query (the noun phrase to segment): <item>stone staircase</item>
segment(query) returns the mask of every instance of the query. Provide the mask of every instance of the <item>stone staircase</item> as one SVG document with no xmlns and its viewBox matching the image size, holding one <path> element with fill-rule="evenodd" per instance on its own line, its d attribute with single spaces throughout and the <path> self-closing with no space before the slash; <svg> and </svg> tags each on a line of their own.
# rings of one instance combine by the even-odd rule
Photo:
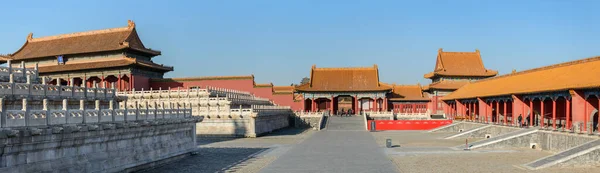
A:
<svg viewBox="0 0 600 173">
<path fill-rule="evenodd" d="M 363 117 L 360 116 L 344 117 L 330 116 L 332 117 L 328 117 L 328 121 L 326 126 L 327 130 L 350 131 L 364 131 L 364 124 Z"/>
<path fill-rule="evenodd" d="M 528 169 L 532 170 L 536 170 L 553 166 L 573 160 L 579 157 L 585 157 L 585 155 L 590 154 L 595 151 L 598 152 L 598 149 L 600 149 L 600 138 L 581 145 L 569 149 L 547 157 L 543 158 L 537 160 L 524 165 L 523 166 Z M 593 161 L 595 160 L 597 166 L 597 154 L 593 154 L 596 159 L 583 158 L 583 160 Z M 577 161 L 573 163 L 579 165 L 583 162 Z"/>
<path fill-rule="evenodd" d="M 470 149 L 474 149 L 496 143 L 506 140 L 527 135 L 534 133 L 538 131 L 538 129 L 530 128 L 528 128 L 504 134 L 498 136 L 483 140 L 471 143 L 470 144 Z M 459 145 L 452 148 L 459 149 L 464 149 L 465 145 Z"/>
<path fill-rule="evenodd" d="M 463 122 L 458 122 L 454 123 L 446 125 L 439 127 L 436 128 L 428 131 L 429 132 L 435 132 L 449 128 L 450 128 L 462 123 Z"/>
<path fill-rule="evenodd" d="M 456 134 L 443 138 L 446 139 L 451 139 L 462 136 L 468 134 L 472 133 L 472 132 L 480 130 L 491 127 L 493 125 L 487 125 L 480 127 L 476 128 L 461 132 L 461 133 Z"/>
</svg>

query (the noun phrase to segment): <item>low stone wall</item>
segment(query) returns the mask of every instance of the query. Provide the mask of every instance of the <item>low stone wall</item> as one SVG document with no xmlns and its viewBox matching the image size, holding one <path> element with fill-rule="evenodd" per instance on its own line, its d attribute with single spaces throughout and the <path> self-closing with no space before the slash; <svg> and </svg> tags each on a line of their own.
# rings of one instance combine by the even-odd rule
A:
<svg viewBox="0 0 600 173">
<path fill-rule="evenodd" d="M 501 141 L 481 147 L 482 148 L 529 148 L 531 144 L 537 144 L 536 149 L 548 151 L 553 152 L 558 152 L 566 150 L 570 148 L 578 146 L 593 140 L 598 138 L 597 137 L 573 133 L 565 132 L 543 131 L 539 131 L 534 133 L 513 138 Z"/>
<path fill-rule="evenodd" d="M 279 114 L 275 115 L 269 115 L 233 116 L 215 117 L 205 118 L 202 122 L 198 123 L 196 130 L 196 134 L 200 136 L 215 137 L 256 137 L 273 131 L 279 129 L 284 128 L 289 126 L 289 119 L 292 114 Z"/>
<path fill-rule="evenodd" d="M 577 156 L 562 163 L 555 165 L 555 167 L 596 167 L 600 166 L 600 161 L 599 163 L 600 157 L 600 149 L 594 149 L 594 150 L 584 154 Z"/>
<path fill-rule="evenodd" d="M 254 133 L 253 126 L 254 120 L 251 118 L 242 118 L 238 119 L 222 118 L 209 118 L 211 119 L 206 119 L 201 122 L 197 123 L 196 134 L 200 136 L 217 137 L 250 137 Z"/>
<path fill-rule="evenodd" d="M 307 128 L 318 129 L 319 127 L 320 122 L 323 116 L 294 116 L 294 127 L 297 128 Z"/>
<path fill-rule="evenodd" d="M 488 127 L 473 131 L 468 134 L 463 135 L 459 138 L 485 138 L 489 133 L 490 137 L 490 138 L 504 134 L 505 134 L 519 130 L 521 130 L 520 129 L 516 127 L 502 126 L 493 125 Z"/>
<path fill-rule="evenodd" d="M 289 126 L 289 118 L 293 115 L 287 114 L 283 114 L 279 115 L 258 116 L 253 120 L 255 120 L 254 125 L 254 135 L 249 137 L 256 137 L 264 134 L 269 133 L 275 130 L 281 129 Z"/>
<path fill-rule="evenodd" d="M 370 115 L 369 114 L 368 119 L 373 120 L 394 120 L 394 116 L 392 115 Z"/>
<path fill-rule="evenodd" d="M 70 125 L 21 129 L 2 129 L 0 136 L 0 147 L 2 151 L 0 159 L 0 172 L 5 173 L 34 172 L 126 172 L 144 169 L 162 160 L 180 157 L 194 150 L 196 146 L 195 124 L 202 119 L 199 118 L 187 118 L 183 119 L 167 119 L 109 124 Z"/>
<path fill-rule="evenodd" d="M 562 151 L 578 146 L 596 139 L 599 139 L 595 136 L 592 136 L 574 133 L 564 132 L 544 131 L 540 131 L 535 134 L 538 141 L 537 142 L 539 148 L 543 150 L 554 152 L 558 152 Z"/>
<path fill-rule="evenodd" d="M 459 132 L 459 130 L 467 131 L 467 130 L 476 128 L 481 127 L 487 125 L 485 124 L 478 123 L 464 122 L 455 122 L 455 125 L 450 125 L 444 128 L 438 129 L 434 131 L 437 132 Z"/>
</svg>

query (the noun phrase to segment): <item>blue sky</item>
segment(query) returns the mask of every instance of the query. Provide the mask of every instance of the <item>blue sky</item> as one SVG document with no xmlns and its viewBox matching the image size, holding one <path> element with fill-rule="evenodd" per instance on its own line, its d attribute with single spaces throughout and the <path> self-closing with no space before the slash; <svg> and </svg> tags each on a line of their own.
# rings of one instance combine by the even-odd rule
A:
<svg viewBox="0 0 600 173">
<path fill-rule="evenodd" d="M 153 59 L 159 63 L 175 66 L 175 71 L 168 73 L 166 77 L 179 77 L 254 74 L 258 83 L 272 82 L 276 85 L 286 85 L 299 82 L 301 78 L 309 75 L 311 66 L 328 67 L 371 66 L 378 63 L 381 81 L 400 84 L 429 83 L 422 75 L 433 70 L 437 49 L 442 48 L 446 51 L 469 51 L 480 50 L 486 67 L 504 74 L 514 69 L 521 70 L 594 56 L 600 55 L 600 15 L 597 11 L 600 1 L 587 0 L 557 1 L 552 0 L 454 1 L 399 1 L 352 1 L 348 0 L 334 1 L 306 0 L 290 1 L 179 1 L 175 3 L 167 1 L 136 1 L 107 0 L 103 1 L 3 1 L 0 16 L 0 54 L 12 53 L 22 46 L 29 31 L 37 37 L 82 31 L 126 26 L 128 19 L 134 20 L 145 46 L 163 51 L 163 55 Z"/>
</svg>

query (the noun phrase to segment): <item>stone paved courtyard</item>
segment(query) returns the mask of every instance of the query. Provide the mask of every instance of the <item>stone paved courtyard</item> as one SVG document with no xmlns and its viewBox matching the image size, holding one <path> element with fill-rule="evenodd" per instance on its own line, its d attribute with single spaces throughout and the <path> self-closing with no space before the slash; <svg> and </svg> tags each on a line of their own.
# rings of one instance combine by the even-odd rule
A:
<svg viewBox="0 0 600 173">
<path fill-rule="evenodd" d="M 321 131 L 295 129 L 291 128 L 278 131 L 263 137 L 253 138 L 198 138 L 198 154 L 162 166 L 147 172 L 240 172 L 244 173 L 265 172 L 409 172 L 549 172 L 571 172 L 580 173 L 598 172 L 592 168 L 550 168 L 534 171 L 524 169 L 521 165 L 552 154 L 550 152 L 526 149 L 482 150 L 463 151 L 450 148 L 464 144 L 464 139 L 442 139 L 456 133 L 446 132 L 431 133 L 424 131 L 395 131 L 367 132 L 363 130 L 364 126 L 362 119 L 358 117 L 332 117 L 328 127 Z M 385 148 L 385 139 L 392 139 L 394 148 Z M 473 142 L 482 139 L 472 139 Z"/>
</svg>

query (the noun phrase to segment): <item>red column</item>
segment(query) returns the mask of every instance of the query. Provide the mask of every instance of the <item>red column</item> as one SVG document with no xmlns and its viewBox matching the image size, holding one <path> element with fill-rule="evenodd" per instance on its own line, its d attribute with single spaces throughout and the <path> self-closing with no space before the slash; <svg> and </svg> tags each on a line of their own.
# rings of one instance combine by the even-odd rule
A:
<svg viewBox="0 0 600 173">
<path fill-rule="evenodd" d="M 488 123 L 489 122 L 488 119 L 489 114 L 488 107 L 489 107 L 487 102 L 485 102 L 485 122 Z"/>
<path fill-rule="evenodd" d="M 541 108 L 540 114 L 541 114 L 540 118 L 541 116 L 541 122 L 540 120 L 541 124 L 540 122 L 542 128 L 544 128 L 545 120 L 545 116 L 544 118 L 545 113 L 544 102 L 545 99 L 541 101 L 540 106 L 541 107 L 540 110 Z"/>
<path fill-rule="evenodd" d="M 598 101 L 598 105 L 599 107 L 598 108 L 600 109 L 600 97 L 598 96 L 597 95 Z M 600 113 L 597 114 L 599 114 L 598 123 L 599 125 L 600 123 Z M 599 134 L 600 132 L 600 128 L 599 127 L 597 131 L 598 131 Z"/>
<path fill-rule="evenodd" d="M 521 127 L 522 124 L 525 119 L 525 115 L 526 117 L 525 113 L 524 108 L 525 110 L 525 103 L 523 98 L 521 113 L 522 117 L 522 122 L 519 123 L 522 123 L 518 126 Z"/>
<path fill-rule="evenodd" d="M 334 96 L 331 96 L 330 110 L 330 114 L 332 114 L 333 116 L 334 112 Z"/>
<path fill-rule="evenodd" d="M 496 124 L 500 124 L 499 117 L 500 119 L 499 114 L 499 101 L 496 101 L 496 110 L 495 108 L 496 112 Z"/>
<path fill-rule="evenodd" d="M 412 106 L 412 110 L 413 108 L 412 112 L 415 113 L 416 113 L 416 104 L 413 103 Z"/>
<path fill-rule="evenodd" d="M 588 121 L 588 117 L 587 112 L 588 114 L 587 100 L 584 98 L 583 102 L 584 106 L 584 114 L 583 118 L 584 116 L 583 128 L 586 133 L 587 131 L 587 124 L 589 120 Z"/>
<path fill-rule="evenodd" d="M 533 102 L 530 98 L 530 114 L 529 118 L 530 118 L 529 126 L 532 127 L 533 125 L 533 113 L 534 115 L 533 110 Z"/>
<path fill-rule="evenodd" d="M 131 90 L 135 89 L 135 84 L 134 86 L 135 80 L 135 79 L 133 75 L 134 74 L 130 74 L 131 78 L 130 76 L 130 88 Z"/>
<path fill-rule="evenodd" d="M 306 101 L 303 97 L 302 103 L 302 107 L 300 111 L 306 111 Z"/>
<path fill-rule="evenodd" d="M 384 111 L 388 111 L 388 101 L 387 97 L 385 98 L 384 99 L 383 103 L 384 107 Z"/>
<path fill-rule="evenodd" d="M 453 104 L 453 108 L 452 113 L 453 111 L 452 116 L 454 120 L 456 116 L 457 116 L 458 112 L 458 104 L 456 102 Z"/>
<path fill-rule="evenodd" d="M 468 106 L 468 110 L 465 110 L 466 114 L 467 114 L 468 120 L 472 120 L 471 111 L 472 113 L 472 103 L 469 102 L 467 105 L 468 105 L 467 108 Z"/>
<path fill-rule="evenodd" d="M 116 86 L 118 91 L 122 91 L 121 88 L 121 76 L 119 73 L 117 82 Z"/>
<path fill-rule="evenodd" d="M 503 102 L 504 106 L 503 110 L 504 118 L 504 125 L 505 125 L 509 124 L 506 122 L 508 121 L 507 116 L 507 102 L 505 101 Z"/>
<path fill-rule="evenodd" d="M 565 120 L 566 126 L 565 124 L 566 128 L 566 129 L 570 129 L 571 125 L 570 116 L 571 112 L 570 108 L 570 104 L 571 104 L 569 99 L 566 99 L 566 122 Z M 564 126 L 563 128 L 565 128 Z"/>
<path fill-rule="evenodd" d="M 355 105 L 353 109 L 353 112 L 354 110 L 355 114 L 358 114 L 359 111 L 360 113 L 359 109 L 359 105 L 357 104 L 359 104 L 358 100 L 358 96 L 356 94 L 354 100 L 355 101 Z"/>
<path fill-rule="evenodd" d="M 312 98 L 311 101 L 311 112 L 315 112 L 315 107 L 316 109 L 315 103 L 316 103 L 314 98 Z"/>
<path fill-rule="evenodd" d="M 513 101 L 511 103 L 511 107 L 512 111 L 510 112 L 512 112 L 511 119 L 511 126 L 514 126 L 515 118 L 516 118 L 515 113 L 516 115 L 515 111 L 514 98 Z"/>
<path fill-rule="evenodd" d="M 552 99 L 552 114 L 553 126 L 553 130 L 556 130 L 556 100 L 554 99 Z"/>
</svg>

